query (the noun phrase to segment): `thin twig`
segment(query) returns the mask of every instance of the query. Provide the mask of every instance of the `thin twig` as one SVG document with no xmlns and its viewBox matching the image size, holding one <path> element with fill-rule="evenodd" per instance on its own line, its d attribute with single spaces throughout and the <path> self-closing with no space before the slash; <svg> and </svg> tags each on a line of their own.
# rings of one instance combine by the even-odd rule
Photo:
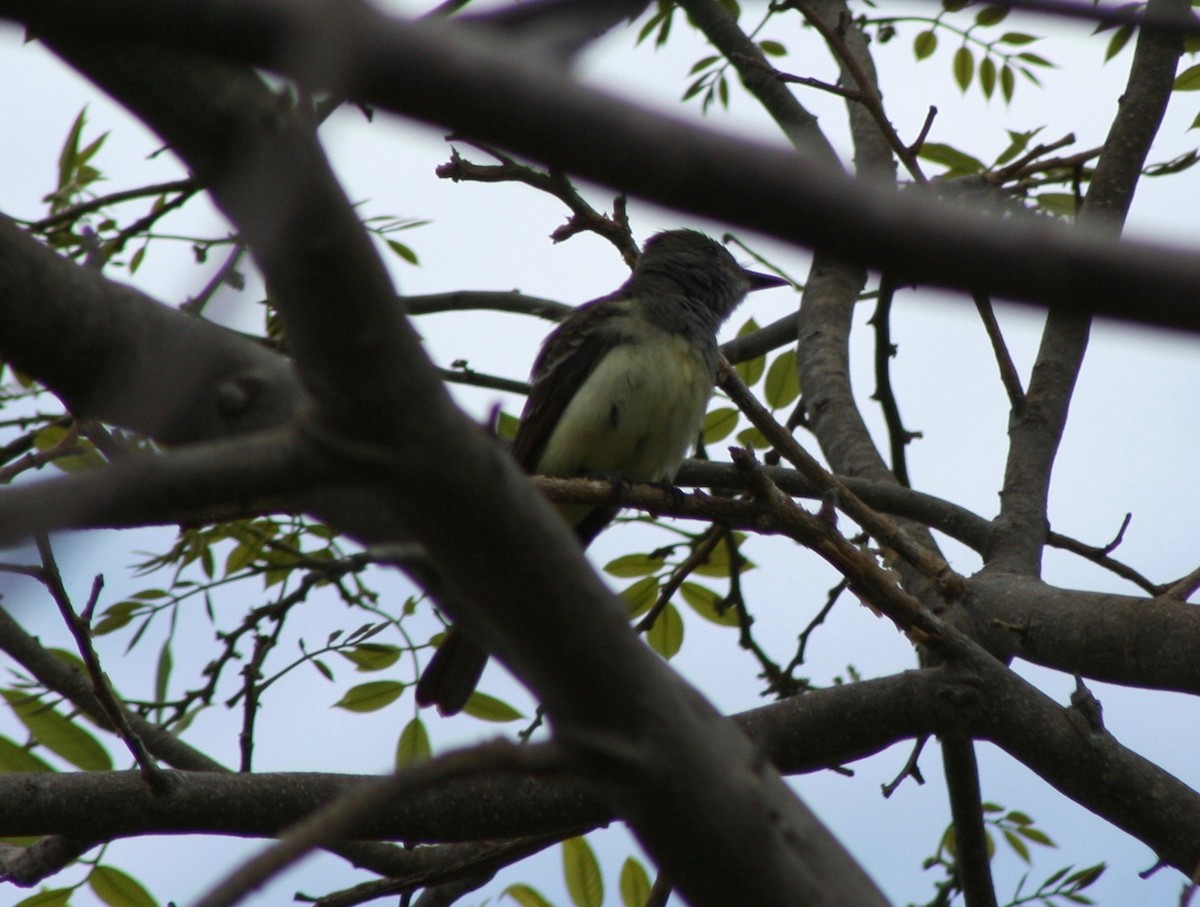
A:
<svg viewBox="0 0 1200 907">
<path fill-rule="evenodd" d="M 862 103 L 876 122 L 886 141 L 917 184 L 924 185 L 929 181 L 922 171 L 913 148 L 902 140 L 888 118 L 877 89 L 847 45 L 842 35 L 823 20 L 805 0 L 792 0 L 791 3 L 822 36 L 840 63 L 850 73 L 861 96 L 857 100 Z"/>
<path fill-rule="evenodd" d="M 1008 350 L 993 310 L 990 299 L 985 293 L 979 292 L 972 295 L 977 309 L 983 323 L 999 368 L 1001 379 L 1008 396 L 1012 412 L 1017 415 L 1023 414 L 1026 403 L 1026 398 L 1019 374 Z"/>
<path fill-rule="evenodd" d="M 920 545 L 893 520 L 869 507 L 838 479 L 823 468 L 755 398 L 727 362 L 723 362 L 718 383 L 734 403 L 796 469 L 814 485 L 823 498 L 833 494 L 837 507 L 881 543 L 895 550 L 899 556 L 933 581 L 942 594 L 951 599 L 960 598 L 965 587 L 964 581 L 937 552 Z"/>
<path fill-rule="evenodd" d="M 876 388 L 872 398 L 880 404 L 887 428 L 891 458 L 891 469 L 897 480 L 903 487 L 911 487 L 907 466 L 905 449 L 911 441 L 921 437 L 921 433 L 907 430 L 903 425 L 890 375 L 890 363 L 898 351 L 891 339 L 890 326 L 890 313 L 896 287 L 895 279 L 889 274 L 884 274 L 881 279 L 876 309 L 868 323 L 875 330 L 874 367 Z"/>
<path fill-rule="evenodd" d="M 48 536 L 40 532 L 35 535 L 35 541 L 42 563 L 41 579 L 55 601 L 64 620 L 76 643 L 77 648 L 89 674 L 97 701 L 136 761 L 146 783 L 156 792 L 166 792 L 165 777 L 137 734 L 132 729 L 124 708 L 117 700 L 105 674 L 101 667 L 90 637 L 90 619 L 104 584 L 101 574 L 95 577 L 88 601 L 80 615 L 76 614 L 64 585 Z"/>
</svg>

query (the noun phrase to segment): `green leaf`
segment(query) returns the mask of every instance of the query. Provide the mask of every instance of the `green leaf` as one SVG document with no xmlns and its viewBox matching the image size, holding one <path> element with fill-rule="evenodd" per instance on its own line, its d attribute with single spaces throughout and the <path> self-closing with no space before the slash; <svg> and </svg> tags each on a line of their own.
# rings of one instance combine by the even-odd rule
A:
<svg viewBox="0 0 1200 907">
<path fill-rule="evenodd" d="M 954 55 L 952 66 L 953 76 L 961 91 L 965 92 L 970 85 L 974 72 L 974 56 L 970 48 L 964 44 L 958 48 Z"/>
<path fill-rule="evenodd" d="M 522 907 L 553 907 L 552 903 L 530 886 L 523 884 L 517 884 L 507 887 L 500 896 L 506 896 L 517 902 Z"/>
<path fill-rule="evenodd" d="M 1200 114 L 1198 114 L 1189 127 L 1189 131 L 1193 129 L 1200 128 Z"/>
<path fill-rule="evenodd" d="M 619 595 L 627 604 L 629 618 L 632 619 L 640 616 L 650 609 L 657 598 L 660 584 L 657 576 L 648 576 L 635 582 L 621 591 Z"/>
<path fill-rule="evenodd" d="M 740 362 L 734 366 L 735 371 L 748 387 L 753 386 L 761 377 L 765 369 L 765 356 L 760 356 L 753 359 Z M 737 331 L 737 336 L 742 337 L 759 330 L 759 325 L 752 317 Z"/>
<path fill-rule="evenodd" d="M 1080 870 L 1067 878 L 1066 882 L 1075 886 L 1075 890 L 1081 890 L 1088 887 L 1098 880 L 1107 868 L 1105 863 L 1100 863 Z"/>
<path fill-rule="evenodd" d="M 788 351 L 778 355 L 768 370 L 764 387 L 765 400 L 773 411 L 789 405 L 801 394 L 794 351 Z"/>
<path fill-rule="evenodd" d="M 1023 33 L 1015 32 L 1006 32 L 999 40 L 1000 42 L 1018 46 L 1032 43 L 1040 39 L 1039 37 Z"/>
<path fill-rule="evenodd" d="M 101 636 L 114 631 L 128 624 L 139 610 L 144 607 L 140 602 L 126 600 L 115 604 L 105 609 L 102 613 L 101 618 L 92 625 L 92 632 L 94 636 Z"/>
<path fill-rule="evenodd" d="M 1034 821 L 1029 815 L 1021 811 L 1015 810 L 1011 810 L 1003 817 L 1007 821 L 1017 825 L 1031 825 Z"/>
<path fill-rule="evenodd" d="M 1068 218 L 1074 217 L 1077 212 L 1077 199 L 1072 193 L 1057 193 L 1045 192 L 1038 195 L 1035 200 L 1039 207 L 1056 216 Z"/>
<path fill-rule="evenodd" d="M 477 719 L 492 722 L 500 723 L 523 719 L 523 714 L 507 703 L 476 690 L 468 700 L 462 711 L 467 714 Z"/>
<path fill-rule="evenodd" d="M 1031 826 L 1021 826 L 1016 832 L 1023 837 L 1040 845 L 1053 848 L 1057 846 L 1048 835 L 1039 829 Z"/>
<path fill-rule="evenodd" d="M 976 25 L 984 27 L 989 27 L 997 24 L 1005 19 L 1009 12 L 1009 8 L 1004 6 L 989 6 L 982 9 L 976 14 L 975 19 Z"/>
<path fill-rule="evenodd" d="M 603 883 L 598 863 L 590 845 L 581 837 L 573 837 L 562 842 L 563 871 L 568 892 L 575 907 L 602 907 L 604 898 Z"/>
<path fill-rule="evenodd" d="M 656 573 L 663 567 L 665 559 L 661 554 L 650 555 L 652 554 L 635 553 L 618 557 L 604 566 L 603 570 L 613 576 L 628 578 L 646 576 Z"/>
<path fill-rule="evenodd" d="M 403 683 L 396 681 L 373 681 L 354 686 L 348 690 L 335 706 L 355 713 L 366 713 L 376 711 L 389 705 L 401 696 L 405 687 Z"/>
<path fill-rule="evenodd" d="M 706 74 L 697 79 L 687 88 L 682 96 L 681 100 L 686 101 L 692 98 L 705 88 L 710 76 Z"/>
<path fill-rule="evenodd" d="M 1173 84 L 1173 90 L 1178 91 L 1193 91 L 1200 90 L 1200 64 L 1193 64 L 1177 76 Z"/>
<path fill-rule="evenodd" d="M 1022 132 L 1008 130 L 1010 145 L 996 159 L 993 163 L 992 167 L 1000 167 L 1014 159 L 1020 154 L 1024 152 L 1032 138 L 1038 134 L 1044 127 L 1040 127 L 1036 129 Z"/>
<path fill-rule="evenodd" d="M 398 740 L 394 767 L 398 769 L 410 764 L 430 758 L 432 752 L 429 738 L 426 727 L 419 717 L 414 717 L 404 727 Z"/>
<path fill-rule="evenodd" d="M 1022 52 L 1017 56 L 1021 59 L 1034 65 L 1051 68 L 1057 68 L 1056 65 L 1040 55 L 1030 52 Z"/>
<path fill-rule="evenodd" d="M 157 907 L 157 902 L 137 880 L 115 867 L 101 865 L 94 868 L 88 877 L 88 883 L 93 892 L 109 907 Z"/>
<path fill-rule="evenodd" d="M 926 59 L 933 55 L 937 48 L 938 40 L 936 33 L 932 30 L 927 30 L 920 33 L 914 38 L 913 45 L 914 55 L 918 61 Z"/>
<path fill-rule="evenodd" d="M 359 672 L 368 672 L 381 670 L 390 667 L 399 659 L 401 651 L 397 646 L 375 643 L 361 643 L 348 650 L 342 650 L 338 653 L 354 664 Z"/>
<path fill-rule="evenodd" d="M 85 104 L 76 117 L 60 151 L 58 162 L 58 188 L 61 189 L 68 185 L 76 167 L 80 137 L 86 121 L 87 108 Z"/>
<path fill-rule="evenodd" d="M 651 892 L 651 885 L 647 874 L 643 866 L 634 857 L 627 857 L 622 866 L 619 882 L 619 889 L 623 907 L 645 907 Z"/>
<path fill-rule="evenodd" d="M 761 450 L 769 448 L 771 444 L 758 428 L 751 427 L 739 432 L 737 436 L 737 440 L 740 446 Z"/>
<path fill-rule="evenodd" d="M 738 0 L 719 0 L 720 3 L 726 10 L 733 19 L 737 20 L 740 16 L 741 9 Z"/>
<path fill-rule="evenodd" d="M 772 40 L 764 40 L 759 43 L 759 47 L 765 55 L 780 57 L 786 56 L 786 48 L 782 43 Z"/>
<path fill-rule="evenodd" d="M 1123 50 L 1134 33 L 1134 28 L 1132 23 L 1125 23 L 1116 30 L 1109 41 L 1104 57 L 1104 63 L 1109 61 Z"/>
<path fill-rule="evenodd" d="M 711 444 L 721 441 L 735 429 L 739 420 L 739 412 L 733 407 L 720 407 L 707 413 L 702 424 L 702 436 L 705 444 Z"/>
<path fill-rule="evenodd" d="M 156 702 L 162 702 L 166 701 L 173 664 L 170 636 L 163 643 L 160 649 L 156 665 L 154 693 Z"/>
<path fill-rule="evenodd" d="M 63 888 L 44 891 L 34 894 L 18 902 L 14 907 L 65 907 L 68 903 L 71 896 L 74 892 L 74 888 Z"/>
<path fill-rule="evenodd" d="M 706 69 L 714 63 L 721 59 L 719 56 L 711 55 L 702 58 L 695 63 L 688 72 L 688 75 L 694 75 L 702 70 Z"/>
<path fill-rule="evenodd" d="M 139 268 L 144 258 L 149 243 L 148 241 L 140 246 L 135 252 L 131 258 L 128 267 L 130 273 L 135 274 Z"/>
<path fill-rule="evenodd" d="M 2 693 L 16 716 L 39 743 L 77 768 L 90 771 L 107 771 L 113 769 L 109 754 L 94 737 L 79 725 L 73 723 L 50 706 L 27 694 L 5 689 Z"/>
<path fill-rule="evenodd" d="M 919 158 L 946 166 L 951 173 L 958 174 L 967 174 L 980 172 L 985 169 L 984 164 L 978 159 L 947 144 L 932 142 L 926 142 L 919 151 Z"/>
<path fill-rule="evenodd" d="M 725 604 L 723 598 L 713 590 L 696 583 L 684 582 L 679 590 L 684 600 L 698 615 L 718 625 L 734 627 L 738 626 L 738 619 L 735 609 Z"/>
<path fill-rule="evenodd" d="M 979 70 L 979 76 L 981 88 L 986 98 L 990 99 L 993 95 L 996 81 L 996 68 L 995 63 L 990 55 L 985 57 L 980 61 Z"/>
<path fill-rule="evenodd" d="M 681 648 L 684 635 L 684 627 L 682 619 L 677 610 L 672 604 L 668 603 L 659 614 L 651 628 L 647 631 L 646 638 L 651 648 L 666 660 L 672 658 Z"/>
<path fill-rule="evenodd" d="M 1007 63 L 1001 68 L 1000 76 L 1001 87 L 1006 103 L 1011 102 L 1015 89 L 1015 77 L 1012 69 Z"/>
<path fill-rule="evenodd" d="M 726 544 L 720 544 L 712 551 L 706 561 L 693 571 L 695 575 L 712 577 L 727 578 L 731 575 L 731 566 L 729 548 Z M 742 556 L 740 567 L 743 573 L 756 567 L 754 562 Z M 739 533 L 734 536 L 740 541 L 745 537 Z"/>
<path fill-rule="evenodd" d="M 1031 863 L 1031 856 L 1028 848 L 1022 840 L 1014 833 L 1006 829 L 1003 833 L 1005 840 L 1022 861 L 1028 864 Z"/>
<path fill-rule="evenodd" d="M 511 439 L 515 437 L 520 421 L 518 418 L 502 410 L 499 414 L 496 425 L 496 430 L 499 437 L 505 439 Z"/>
<path fill-rule="evenodd" d="M 389 239 L 386 242 L 389 248 L 402 259 L 413 265 L 419 265 L 418 255 L 408 246 L 395 240 Z"/>
<path fill-rule="evenodd" d="M 28 750 L 6 737 L 0 737 L 0 772 L 50 772 L 54 770 L 50 765 Z"/>
</svg>

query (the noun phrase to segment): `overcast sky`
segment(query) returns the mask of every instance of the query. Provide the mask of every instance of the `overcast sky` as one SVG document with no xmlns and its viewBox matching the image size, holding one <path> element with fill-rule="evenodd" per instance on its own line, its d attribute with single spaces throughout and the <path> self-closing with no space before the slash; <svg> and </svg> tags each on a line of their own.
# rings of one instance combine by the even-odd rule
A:
<svg viewBox="0 0 1200 907">
<path fill-rule="evenodd" d="M 1105 323 L 1097 325 L 1056 469 L 1050 515 L 1054 529 L 1100 545 L 1114 536 L 1126 511 L 1135 515 L 1118 555 L 1158 582 L 1196 567 L 1195 519 L 1200 503 L 1195 477 L 1196 413 L 1200 411 L 1200 347 L 1193 339 Z M 523 187 L 449 183 L 433 175 L 449 149 L 440 133 L 381 114 L 370 124 L 352 109 L 335 115 L 322 134 L 351 195 L 365 212 L 431 220 L 401 237 L 420 255 L 419 268 L 391 260 L 397 284 L 405 293 L 511 288 L 576 304 L 612 290 L 627 273 L 611 246 L 588 235 L 554 247 L 546 237 L 565 217 L 561 203 Z M 1008 406 L 971 301 L 948 294 L 908 291 L 898 296 L 892 331 L 900 349 L 893 374 L 906 424 L 925 436 L 909 449 L 913 484 L 991 517 L 1003 468 Z M 1083 25 L 1013 17 L 1005 28 L 1054 37 L 1035 48 L 1062 68 L 1041 71 L 1044 91 L 1020 80 L 1014 104 L 986 103 L 974 86 L 964 97 L 949 78 L 950 36 L 932 60 L 912 66 L 912 24 L 890 43 L 875 48 L 889 114 L 903 138 L 915 138 L 931 104 L 939 109 L 929 141 L 948 142 L 988 160 L 1007 146 L 1007 131 L 1047 127 L 1038 137 L 1049 142 L 1073 131 L 1076 150 L 1101 145 L 1122 87 L 1131 53 L 1102 66 L 1102 46 Z M 76 113 L 88 105 L 88 138 L 112 132 L 96 164 L 112 177 L 101 192 L 179 177 L 180 167 L 143 128 L 12 28 L 0 26 L 0 105 L 7 127 L 0 141 L 0 212 L 34 219 L 53 184 L 58 149 Z M 828 773 L 796 780 L 796 788 L 899 904 L 929 898 L 935 879 L 919 869 L 949 819 L 935 746 L 921 760 L 928 785 L 906 784 L 887 802 L 878 792 L 904 766 L 906 746 L 855 765 L 854 779 Z M 357 677 L 343 669 L 336 687 L 301 669 L 268 696 L 259 726 L 258 770 L 375 771 L 388 766 L 399 727 L 412 715 L 407 697 L 387 712 L 362 718 L 329 707 Z M 1169 871 L 1142 882 L 1135 874 L 1153 864 L 1151 852 L 1053 792 L 1024 769 L 982 745 L 984 798 L 1029 812 L 1062 848 L 1035 853 L 1034 883 L 1060 866 L 1108 860 L 1112 868 L 1094 891 L 1104 904 L 1174 904 L 1181 877 Z M 761 566 L 747 577 L 747 595 L 758 607 L 756 633 L 780 660 L 838 578 L 813 556 L 788 545 L 755 541 L 747 554 Z M 596 85 L 667 111 L 699 116 L 698 105 L 678 106 L 691 64 L 708 52 L 679 22 L 669 49 L 632 48 L 632 33 L 616 33 L 589 52 L 581 70 Z M 1097 686 L 1109 729 L 1121 740 L 1197 787 L 1200 708 L 1189 698 Z M 468 317 L 430 316 L 417 324 L 440 365 L 463 359 L 479 371 L 523 378 L 547 327 L 530 319 L 484 314 Z M 806 670 L 816 683 L 829 683 L 851 664 L 868 677 L 913 667 L 912 647 L 889 625 L 846 598 L 813 640 Z M 213 872 L 259 845 L 190 838 L 116 844 L 107 858 L 145 880 L 156 894 L 185 904 L 213 880 Z M 677 666 L 726 712 L 758 705 L 754 665 L 728 631 L 691 619 Z M 1200 175 L 1190 171 L 1177 178 L 1144 181 L 1130 217 L 1131 234 L 1193 248 L 1200 244 Z M 142 532 L 136 541 L 64 540 L 61 556 L 81 599 L 96 571 L 108 580 L 105 602 L 146 584 L 125 575 L 133 551 L 165 545 L 163 533 Z M 133 282 L 174 305 L 202 288 L 219 256 L 204 270 L 192 267 L 188 243 L 158 242 Z M 318 857 L 247 903 L 286 904 L 298 887 L 315 896 L 358 879 L 335 860 Z M 1151 161 L 1167 160 L 1194 146 L 1195 94 L 1177 95 Z M 781 62 L 783 68 L 832 80 L 835 69 L 787 16 L 761 34 L 807 52 Z M 1042 319 L 1032 310 L 1000 306 L 1000 316 L 1018 365 L 1027 377 Z M 238 714 L 204 715 L 188 737 L 218 759 L 235 762 Z M 711 125 L 779 141 L 777 132 L 752 100 L 736 89 L 730 111 L 710 114 Z M 1050 552 L 1045 578 L 1063 586 L 1135 591 L 1085 564 Z M 554 852 L 502 875 L 503 882 L 527 881 L 565 904 Z M 662 228 L 689 225 L 720 232 L 722 228 L 633 201 L 630 214 L 639 240 Z M 212 313 L 233 325 L 258 325 L 257 288 L 222 294 Z M 756 295 L 728 326 L 730 334 L 751 314 L 762 324 L 795 307 L 793 292 L 774 290 Z M 199 204 L 164 224 L 164 232 L 218 236 L 227 230 L 213 210 Z M 801 96 L 849 160 L 839 100 L 804 90 Z M 861 329 L 856 337 L 856 386 L 874 431 L 881 423 L 871 402 L 870 337 Z M 489 736 L 499 729 L 427 716 L 439 747 Z M 594 561 L 662 542 L 622 528 L 595 545 Z M 742 238 L 802 280 L 808 263 L 805 253 L 747 235 Z M 602 835 L 601 851 L 612 903 L 626 839 L 616 830 Z M 193 613 L 194 631 L 207 645 L 176 653 L 177 678 L 204 663 L 212 630 L 202 615 Z M 335 606 L 312 616 L 304 638 L 322 641 L 328 630 L 360 621 Z M 1070 693 L 1071 678 L 1022 666 L 1018 670 L 1062 703 Z M 515 412 L 521 401 L 491 392 L 460 391 L 463 406 L 480 415 L 498 400 Z M 1024 868 L 1003 848 L 997 862 L 999 896 L 1005 901 Z M 530 710 L 530 699 L 494 667 L 486 688 Z M 42 601 L 30 585 L 5 581 L 6 603 Z M 973 554 L 950 542 L 946 551 L 955 569 L 968 573 L 978 565 Z M 127 635 L 103 639 L 101 656 L 122 659 Z M 50 614 L 32 614 L 31 626 L 49 640 L 57 637 Z M 128 695 L 149 695 L 149 668 L 135 677 Z M 612 192 L 591 189 L 594 205 L 608 210 Z M 230 615 L 252 603 L 238 597 L 224 602 Z M 0 717 L 0 732 L 22 739 L 13 722 Z M 157 642 L 134 651 L 152 665 Z M 745 22 L 755 21 L 758 4 L 746 3 Z M 73 869 L 51 885 L 79 877 Z"/>
</svg>

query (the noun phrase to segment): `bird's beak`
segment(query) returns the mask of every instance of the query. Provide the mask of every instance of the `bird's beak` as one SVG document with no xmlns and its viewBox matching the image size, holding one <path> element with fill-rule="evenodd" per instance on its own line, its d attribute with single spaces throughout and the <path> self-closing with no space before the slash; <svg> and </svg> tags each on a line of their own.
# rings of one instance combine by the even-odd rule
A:
<svg viewBox="0 0 1200 907">
<path fill-rule="evenodd" d="M 768 288 L 788 285 L 789 281 L 774 275 L 749 270 L 743 268 L 742 271 L 749 284 L 749 291 L 753 291 Z"/>
</svg>

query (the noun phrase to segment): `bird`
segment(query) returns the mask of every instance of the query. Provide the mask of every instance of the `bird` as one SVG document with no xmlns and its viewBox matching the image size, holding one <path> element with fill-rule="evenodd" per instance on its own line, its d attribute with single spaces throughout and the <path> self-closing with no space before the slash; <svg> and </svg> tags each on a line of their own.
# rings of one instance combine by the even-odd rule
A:
<svg viewBox="0 0 1200 907">
<path fill-rule="evenodd" d="M 723 245 L 697 230 L 679 229 L 657 233 L 646 242 L 629 279 L 613 293 L 580 305 L 548 335 L 532 367 L 530 392 L 512 446 L 512 454 L 527 473 L 559 477 L 606 475 L 632 482 L 669 483 L 696 442 L 714 385 L 719 355 L 716 332 L 749 292 L 787 284 L 785 279 L 743 268 Z M 443 716 L 461 712 L 478 682 L 489 655 L 457 629 L 450 628 L 417 682 L 416 699 L 420 706 L 435 705 Z M 568 504 L 557 506 L 585 548 L 617 514 L 618 507 Z"/>
</svg>

